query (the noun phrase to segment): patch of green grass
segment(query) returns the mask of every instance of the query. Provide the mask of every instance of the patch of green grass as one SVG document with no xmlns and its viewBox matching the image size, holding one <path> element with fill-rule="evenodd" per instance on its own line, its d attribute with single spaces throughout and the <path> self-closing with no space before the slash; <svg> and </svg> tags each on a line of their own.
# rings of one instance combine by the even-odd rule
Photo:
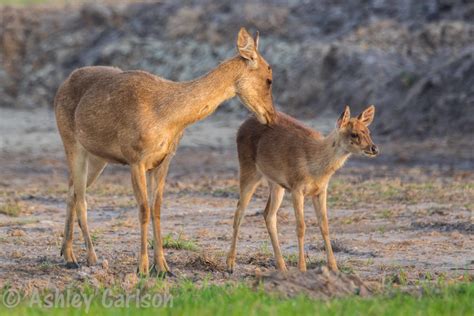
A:
<svg viewBox="0 0 474 316">
<path fill-rule="evenodd" d="M 384 209 L 386 210 L 384 210 L 380 213 L 379 217 L 384 219 L 388 219 L 393 217 L 393 212 L 390 210 Z"/>
<path fill-rule="evenodd" d="M 91 234 L 90 234 L 92 242 L 95 244 L 96 244 L 99 238 L 98 231 L 94 230 L 94 232 L 93 230 Z"/>
<path fill-rule="evenodd" d="M 166 234 L 163 238 L 163 248 L 171 249 L 184 250 L 197 251 L 199 248 L 193 240 L 186 239 L 183 235 L 181 231 L 175 238 L 173 233 Z M 154 242 L 153 240 L 149 240 L 149 244 L 151 248 L 154 248 Z"/>
<path fill-rule="evenodd" d="M 365 263 L 366 266 L 369 266 L 374 264 L 374 259 L 372 258 L 368 258 Z"/>
<path fill-rule="evenodd" d="M 51 262 L 47 261 L 42 261 L 39 266 L 41 270 L 46 271 L 50 270 L 53 266 L 53 264 Z"/>
<path fill-rule="evenodd" d="M 0 204 L 0 214 L 4 214 L 8 216 L 16 217 L 19 216 L 22 210 L 21 206 L 20 205 L 17 201 L 8 201 L 5 203 Z"/>
<path fill-rule="evenodd" d="M 294 298 L 284 299 L 267 293 L 261 289 L 253 290 L 244 284 L 218 286 L 214 285 L 205 285 L 199 288 L 190 282 L 185 282 L 170 289 L 169 294 L 173 295 L 166 307 L 150 308 L 137 307 L 133 300 L 129 308 L 109 307 L 104 306 L 103 296 L 97 294 L 90 307 L 89 315 L 236 315 L 471 315 L 474 308 L 474 283 L 464 283 L 442 288 L 426 288 L 421 296 L 413 296 L 398 291 L 388 295 L 382 295 L 369 298 L 351 297 L 326 301 L 314 300 L 304 296 L 298 296 Z M 10 316 L 25 315 L 82 315 L 85 311 L 85 306 L 81 309 L 67 308 L 42 308 L 35 305 L 31 306 L 31 302 L 23 301 L 18 307 L 8 310 L 0 303 L 0 313 L 6 313 Z"/>
<path fill-rule="evenodd" d="M 229 187 L 222 188 L 218 188 L 212 191 L 212 196 L 217 197 L 228 197 L 237 198 L 238 196 L 239 189 L 238 186 L 227 186 Z"/>
<path fill-rule="evenodd" d="M 284 260 L 291 266 L 297 266 L 299 259 L 299 255 L 297 254 L 290 254 L 288 255 L 284 255 Z"/>
<path fill-rule="evenodd" d="M 400 285 L 404 286 L 408 284 L 408 275 L 406 271 L 404 269 L 400 268 L 399 270 L 385 277 L 384 281 L 383 282 L 386 286 L 399 285 Z"/>
<path fill-rule="evenodd" d="M 268 241 L 263 241 L 259 248 L 261 254 L 262 254 L 266 256 L 271 256 L 273 253 L 272 248 L 271 250 Z"/>
<path fill-rule="evenodd" d="M 339 270 L 344 273 L 351 274 L 355 273 L 354 272 L 354 268 L 349 262 L 339 263 Z"/>
</svg>

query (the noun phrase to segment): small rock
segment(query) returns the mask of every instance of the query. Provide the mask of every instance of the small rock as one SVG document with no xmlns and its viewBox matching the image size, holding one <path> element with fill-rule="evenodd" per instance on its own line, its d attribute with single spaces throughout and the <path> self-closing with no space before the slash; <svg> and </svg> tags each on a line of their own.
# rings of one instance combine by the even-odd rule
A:
<svg viewBox="0 0 474 316">
<path fill-rule="evenodd" d="M 108 270 L 109 268 L 109 264 L 107 260 L 105 258 L 102 262 L 102 267 L 104 270 Z"/>
<path fill-rule="evenodd" d="M 15 229 L 10 231 L 9 235 L 13 237 L 22 237 L 26 235 L 26 234 L 23 230 L 19 229 Z"/>
<path fill-rule="evenodd" d="M 17 259 L 23 257 L 22 253 L 19 251 L 15 251 L 17 250 L 13 251 L 11 254 L 11 257 Z"/>
</svg>

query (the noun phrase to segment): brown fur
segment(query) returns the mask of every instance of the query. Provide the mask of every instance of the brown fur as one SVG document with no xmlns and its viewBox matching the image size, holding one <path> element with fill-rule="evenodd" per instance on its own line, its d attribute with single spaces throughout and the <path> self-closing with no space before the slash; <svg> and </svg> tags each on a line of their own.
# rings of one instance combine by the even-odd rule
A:
<svg viewBox="0 0 474 316">
<path fill-rule="evenodd" d="M 85 188 L 92 184 L 109 162 L 131 165 L 133 188 L 140 212 L 141 238 L 141 249 L 139 263 L 139 273 L 148 274 L 147 230 L 150 214 L 152 214 L 155 245 L 154 251 L 155 261 L 154 272 L 169 272 L 163 253 L 160 226 L 160 212 L 164 184 L 170 160 L 176 149 L 185 127 L 211 114 L 223 101 L 238 95 L 242 101 L 258 118 L 261 123 L 272 123 L 275 111 L 273 107 L 271 89 L 272 70 L 257 50 L 258 38 L 254 40 L 243 27 L 237 37 L 238 55 L 224 62 L 207 74 L 195 80 L 184 82 L 173 82 L 142 71 L 125 71 L 110 67 L 85 67 L 74 71 L 58 90 L 55 100 L 55 109 L 58 128 L 63 141 L 70 171 L 70 182 L 67 215 L 62 253 L 69 267 L 77 267 L 77 262 L 72 250 L 72 233 L 76 213 L 85 239 L 88 252 L 87 264 L 94 264 L 97 260 L 88 230 L 85 196 Z"/>
<path fill-rule="evenodd" d="M 327 187 L 329 180 L 336 170 L 342 167 L 351 154 L 363 154 L 373 156 L 377 155 L 378 151 L 372 141 L 367 127 L 372 121 L 374 113 L 374 106 L 367 108 L 358 118 L 350 118 L 350 112 L 347 106 L 337 123 L 337 128 L 326 137 L 315 131 L 303 125 L 293 118 L 282 113 L 277 113 L 274 124 L 269 127 L 261 124 L 253 117 L 248 119 L 241 125 L 237 137 L 237 141 L 240 170 L 240 198 L 234 218 L 234 229 L 231 247 L 227 261 L 228 268 L 231 272 L 235 266 L 236 245 L 240 224 L 245 210 L 256 188 L 264 177 L 270 183 L 270 194 L 264 214 L 268 231 L 270 235 L 276 259 L 277 268 L 282 271 L 287 271 L 279 246 L 276 224 L 276 214 L 281 203 L 285 189 L 291 191 L 297 222 L 297 231 L 299 250 L 299 268 L 303 271 L 307 270 L 304 258 L 304 197 L 308 195 L 312 198 L 327 252 L 329 267 L 334 270 L 338 270 L 330 243 L 328 225 L 326 205 Z"/>
</svg>

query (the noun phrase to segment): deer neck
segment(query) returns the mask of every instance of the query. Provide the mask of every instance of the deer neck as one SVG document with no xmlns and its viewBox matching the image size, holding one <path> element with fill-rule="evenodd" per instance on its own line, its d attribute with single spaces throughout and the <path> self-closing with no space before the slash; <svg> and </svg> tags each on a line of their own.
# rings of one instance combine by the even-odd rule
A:
<svg viewBox="0 0 474 316">
<path fill-rule="evenodd" d="M 179 105 L 179 110 L 176 118 L 183 128 L 199 120 L 203 119 L 215 111 L 220 104 L 236 95 L 235 84 L 240 75 L 244 65 L 240 57 L 237 56 L 222 63 L 214 69 L 201 77 L 194 80 L 182 83 L 180 91 L 175 97 L 174 101 Z"/>
<path fill-rule="evenodd" d="M 314 177 L 328 177 L 332 176 L 332 174 L 343 166 L 346 160 L 350 157 L 350 153 L 341 146 L 337 131 L 334 131 L 314 145 L 313 150 L 312 156 L 315 157 L 310 166 L 310 169 Z"/>
</svg>

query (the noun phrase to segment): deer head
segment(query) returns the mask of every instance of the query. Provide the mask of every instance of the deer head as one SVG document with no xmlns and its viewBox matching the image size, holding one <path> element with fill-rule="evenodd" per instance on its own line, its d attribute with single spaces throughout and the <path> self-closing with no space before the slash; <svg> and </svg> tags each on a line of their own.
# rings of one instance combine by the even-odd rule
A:
<svg viewBox="0 0 474 316">
<path fill-rule="evenodd" d="M 270 66 L 260 54 L 258 51 L 259 36 L 258 31 L 255 38 L 250 35 L 245 28 L 241 28 L 238 34 L 237 45 L 238 53 L 246 65 L 236 81 L 236 93 L 247 108 L 255 113 L 258 120 L 263 124 L 269 124 L 274 121 L 275 111 L 272 98 L 272 70 Z"/>
<path fill-rule="evenodd" d="M 377 147 L 372 141 L 368 127 L 374 119 L 375 107 L 371 105 L 355 118 L 350 118 L 350 109 L 347 105 L 338 120 L 336 126 L 338 135 L 339 143 L 344 149 L 346 151 L 353 154 L 358 154 L 373 157 L 377 156 L 379 152 Z"/>
</svg>

